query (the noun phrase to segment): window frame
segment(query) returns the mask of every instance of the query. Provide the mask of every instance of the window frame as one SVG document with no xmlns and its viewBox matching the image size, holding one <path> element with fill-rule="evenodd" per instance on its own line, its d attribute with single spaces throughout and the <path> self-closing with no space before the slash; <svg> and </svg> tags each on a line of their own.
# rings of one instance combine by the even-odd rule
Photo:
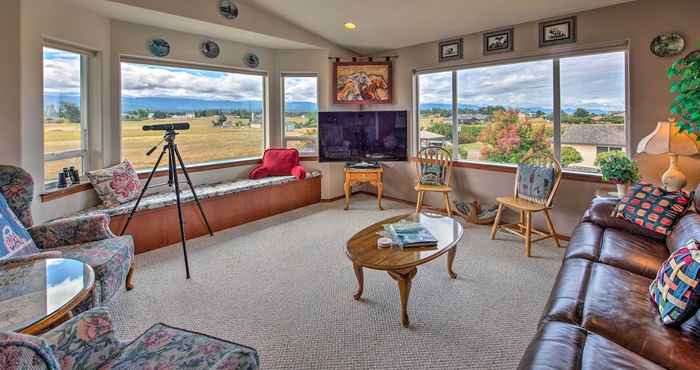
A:
<svg viewBox="0 0 700 370">
<path fill-rule="evenodd" d="M 118 157 L 121 162 L 122 158 L 122 136 L 121 115 L 123 95 L 123 86 L 122 63 L 189 69 L 228 73 L 242 74 L 258 76 L 262 77 L 262 111 L 264 116 L 262 121 L 263 139 L 261 142 L 261 153 L 259 156 L 217 160 L 197 163 L 188 163 L 185 157 L 185 164 L 187 169 L 199 169 L 210 168 L 215 169 L 227 165 L 234 165 L 240 162 L 247 162 L 261 159 L 264 152 L 269 146 L 269 124 L 270 120 L 269 87 L 269 73 L 265 70 L 256 70 L 199 63 L 179 62 L 134 56 L 122 55 L 119 58 L 118 71 L 118 106 L 117 113 L 119 117 L 118 122 Z M 135 172 L 139 174 L 151 172 L 152 168 L 138 169 Z M 160 166 L 158 171 L 163 170 L 164 166 Z"/>
<path fill-rule="evenodd" d="M 508 65 L 546 60 L 552 60 L 553 82 L 553 146 L 555 158 L 560 161 L 561 155 L 561 106 L 560 63 L 561 59 L 620 52 L 624 53 L 625 83 L 625 144 L 627 156 L 631 158 L 630 114 L 629 67 L 629 46 L 627 41 L 622 42 L 615 42 L 611 45 L 587 48 L 583 46 L 580 50 L 525 57 L 483 62 L 483 61 L 446 67 L 418 69 L 413 69 L 413 117 L 414 121 L 413 128 L 415 134 L 412 146 L 415 154 L 420 150 L 420 77 L 420 75 L 452 71 L 452 127 L 453 131 L 452 150 L 452 155 L 455 161 L 466 165 L 460 167 L 511 168 L 518 164 L 478 160 L 461 159 L 459 155 L 458 136 L 458 119 L 459 99 L 458 94 L 459 82 L 456 74 L 461 70 Z M 579 175 L 601 177 L 599 173 L 584 172 L 563 168 L 563 172 Z"/>
<path fill-rule="evenodd" d="M 45 82 L 44 69 L 44 60 L 43 53 L 46 48 L 80 55 L 80 112 L 81 116 L 80 129 L 80 149 L 75 149 L 59 152 L 45 153 L 46 138 L 42 131 L 42 150 L 43 155 L 42 168 L 45 188 L 53 188 L 57 182 L 51 174 L 45 173 L 45 166 L 47 162 L 76 158 L 80 159 L 81 166 L 80 176 L 84 175 L 90 168 L 89 149 L 89 131 L 91 112 L 91 100 L 89 96 L 91 88 L 90 81 L 90 66 L 99 55 L 96 51 L 45 39 L 42 44 L 42 84 Z M 44 125 L 46 120 L 44 108 L 42 106 L 42 130 Z M 45 92 L 42 85 L 42 96 L 46 93 Z"/>
<path fill-rule="evenodd" d="M 318 123 L 318 114 L 320 110 L 320 81 L 319 74 L 314 72 L 282 72 L 280 75 L 280 112 L 281 116 L 280 120 L 281 124 L 281 141 L 282 147 L 287 148 L 287 143 L 288 139 L 292 139 L 287 137 L 285 118 L 286 95 L 285 94 L 286 91 L 285 78 L 290 77 L 290 78 L 299 77 L 312 77 L 316 79 L 316 103 L 317 109 L 316 114 Z M 311 156 L 318 155 L 318 129 L 316 136 L 292 137 L 296 141 L 304 141 L 313 142 L 314 151 L 312 152 L 299 153 L 302 155 Z"/>
</svg>

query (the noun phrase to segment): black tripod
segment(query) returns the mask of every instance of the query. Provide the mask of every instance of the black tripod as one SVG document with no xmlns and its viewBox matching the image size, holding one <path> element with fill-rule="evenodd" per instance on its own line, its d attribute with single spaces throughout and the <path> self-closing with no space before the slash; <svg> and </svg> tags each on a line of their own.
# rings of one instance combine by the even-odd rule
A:
<svg viewBox="0 0 700 370">
<path fill-rule="evenodd" d="M 177 171 L 177 165 L 179 164 L 180 168 L 186 179 L 210 235 L 213 236 L 213 233 L 192 183 L 176 144 L 175 143 L 175 138 L 178 133 L 171 129 L 167 129 L 164 135 L 164 143 L 163 148 L 134 206 L 131 211 L 125 224 L 122 229 L 120 235 L 123 235 L 140 203 L 144 194 L 149 187 L 151 181 L 166 151 L 168 152 L 168 179 L 167 186 L 171 188 L 174 184 L 179 220 L 180 234 L 183 251 L 186 273 L 186 278 L 189 279 L 190 275 L 184 227 L 184 220 L 180 196 L 180 190 Z M 158 148 L 159 143 L 148 151 L 145 155 L 149 156 Z"/>
</svg>

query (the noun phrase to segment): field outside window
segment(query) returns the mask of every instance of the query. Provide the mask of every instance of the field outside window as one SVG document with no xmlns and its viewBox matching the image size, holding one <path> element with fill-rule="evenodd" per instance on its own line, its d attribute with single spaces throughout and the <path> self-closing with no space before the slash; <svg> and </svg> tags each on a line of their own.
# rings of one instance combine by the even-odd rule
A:
<svg viewBox="0 0 700 370">
<path fill-rule="evenodd" d="M 318 130 L 318 79 L 316 76 L 304 75 L 283 75 L 282 79 L 283 97 L 284 95 L 283 116 L 284 146 L 288 148 L 297 148 L 301 154 L 314 154 L 317 152 Z"/>
</svg>

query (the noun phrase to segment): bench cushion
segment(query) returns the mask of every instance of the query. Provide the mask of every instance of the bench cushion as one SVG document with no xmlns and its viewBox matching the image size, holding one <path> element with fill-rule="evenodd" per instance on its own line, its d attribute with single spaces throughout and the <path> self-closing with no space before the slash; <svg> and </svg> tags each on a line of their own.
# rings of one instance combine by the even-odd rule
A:
<svg viewBox="0 0 700 370">
<path fill-rule="evenodd" d="M 227 181 L 196 186 L 195 190 L 200 200 L 220 196 L 292 182 L 298 180 L 293 176 L 276 176 L 259 179 L 246 179 L 231 181 Z M 173 190 L 168 190 L 144 196 L 139 205 L 138 211 L 161 208 L 176 204 L 176 197 Z M 107 207 L 101 206 L 90 208 L 79 213 L 79 215 L 92 214 L 107 214 L 110 216 L 116 216 L 128 214 L 135 204 L 136 200 L 135 200 L 113 207 Z M 188 186 L 181 190 L 181 200 L 183 203 L 195 200 Z M 307 174 L 307 178 L 319 177 L 321 175 L 320 171 L 312 171 Z"/>
</svg>

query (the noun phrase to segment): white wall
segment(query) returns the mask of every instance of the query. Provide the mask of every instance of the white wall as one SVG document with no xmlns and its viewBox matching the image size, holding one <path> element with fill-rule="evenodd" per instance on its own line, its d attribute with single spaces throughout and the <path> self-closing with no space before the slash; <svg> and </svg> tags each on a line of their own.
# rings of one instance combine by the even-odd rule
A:
<svg viewBox="0 0 700 370">
<path fill-rule="evenodd" d="M 21 164 L 21 138 L 19 122 L 21 118 L 20 109 L 20 0 L 3 0 L 2 11 L 0 15 L 0 41 L 3 46 L 3 53 L 0 53 L 0 97 L 0 129 L 2 133 L 0 137 L 0 163 L 16 165 Z"/>
</svg>

